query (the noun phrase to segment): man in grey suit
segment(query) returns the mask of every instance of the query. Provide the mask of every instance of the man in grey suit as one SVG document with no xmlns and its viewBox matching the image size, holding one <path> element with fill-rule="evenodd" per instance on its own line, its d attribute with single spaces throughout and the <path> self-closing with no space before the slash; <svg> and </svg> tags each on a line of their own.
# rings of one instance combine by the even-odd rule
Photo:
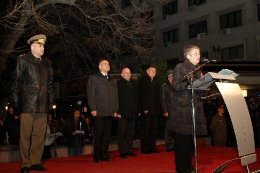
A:
<svg viewBox="0 0 260 173">
<path fill-rule="evenodd" d="M 116 117 L 118 108 L 118 102 L 117 85 L 116 81 L 111 78 L 108 74 L 110 70 L 110 66 L 108 60 L 102 60 L 99 64 L 99 68 L 100 72 L 91 76 L 88 81 L 87 88 L 87 92 L 88 104 L 90 108 L 93 117 L 94 137 L 94 162 L 109 161 L 113 161 L 113 158 L 108 157 L 107 152 L 109 145 L 112 120 L 113 117 Z"/>
</svg>

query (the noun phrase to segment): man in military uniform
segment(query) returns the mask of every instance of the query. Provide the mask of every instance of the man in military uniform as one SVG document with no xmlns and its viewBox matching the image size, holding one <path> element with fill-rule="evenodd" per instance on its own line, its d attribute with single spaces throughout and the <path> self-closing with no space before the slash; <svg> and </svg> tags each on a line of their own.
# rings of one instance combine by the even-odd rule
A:
<svg viewBox="0 0 260 173">
<path fill-rule="evenodd" d="M 220 104 L 218 107 L 218 113 L 212 117 L 211 125 L 210 127 L 211 133 L 216 147 L 217 146 L 226 146 L 227 138 L 227 124 L 225 114 L 224 116 L 225 109 L 223 104 Z"/>
<path fill-rule="evenodd" d="M 168 152 L 172 151 L 174 150 L 173 133 L 169 128 L 169 115 L 173 106 L 173 93 L 172 79 L 173 81 L 172 74 L 172 70 L 170 70 L 167 72 L 167 76 L 168 80 L 166 83 L 161 86 L 160 94 L 162 111 L 163 115 L 166 119 L 165 139 L 165 145 Z"/>
<path fill-rule="evenodd" d="M 52 109 L 53 97 L 53 72 L 51 62 L 46 58 L 42 57 L 44 53 L 44 47 L 46 39 L 46 35 L 37 35 L 30 38 L 27 42 L 30 46 L 31 51 L 24 55 L 18 57 L 15 70 L 12 77 L 13 81 L 10 90 L 10 98 L 12 106 L 20 109 L 21 114 L 20 119 L 20 138 L 19 145 L 20 149 L 21 167 L 21 173 L 28 173 L 30 170 L 45 171 L 48 169 L 41 165 L 41 159 L 44 147 L 44 141 L 46 129 L 47 119 L 47 114 L 50 109 Z"/>
</svg>

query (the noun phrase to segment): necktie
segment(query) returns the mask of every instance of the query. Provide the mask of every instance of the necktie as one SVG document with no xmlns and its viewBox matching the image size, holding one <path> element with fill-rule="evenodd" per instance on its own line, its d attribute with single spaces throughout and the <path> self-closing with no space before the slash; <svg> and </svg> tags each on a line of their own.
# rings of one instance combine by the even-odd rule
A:
<svg viewBox="0 0 260 173">
<path fill-rule="evenodd" d="M 106 75 L 104 75 L 107 80 L 108 78 L 108 76 Z"/>
</svg>

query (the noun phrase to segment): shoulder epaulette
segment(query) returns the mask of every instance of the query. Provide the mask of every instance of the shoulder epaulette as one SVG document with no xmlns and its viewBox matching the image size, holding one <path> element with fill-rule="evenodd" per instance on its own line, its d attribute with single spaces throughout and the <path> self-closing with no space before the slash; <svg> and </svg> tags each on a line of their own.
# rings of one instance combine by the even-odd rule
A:
<svg viewBox="0 0 260 173">
<path fill-rule="evenodd" d="M 27 54 L 22 54 L 17 57 L 20 58 L 21 58 L 25 56 Z"/>
<path fill-rule="evenodd" d="M 52 61 L 46 57 L 45 56 L 46 61 L 51 64 L 52 64 Z"/>
</svg>

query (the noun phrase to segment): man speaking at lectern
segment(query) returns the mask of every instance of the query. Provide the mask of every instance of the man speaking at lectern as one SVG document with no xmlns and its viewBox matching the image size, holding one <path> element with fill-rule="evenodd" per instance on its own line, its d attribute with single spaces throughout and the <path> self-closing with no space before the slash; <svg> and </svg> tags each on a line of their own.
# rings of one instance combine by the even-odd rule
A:
<svg viewBox="0 0 260 173">
<path fill-rule="evenodd" d="M 192 71 L 195 71 L 190 75 L 194 76 L 192 81 L 199 79 L 202 75 L 201 71 L 196 69 L 200 60 L 200 50 L 198 46 L 193 45 L 189 45 L 184 48 L 184 55 L 185 61 L 177 65 L 173 71 L 173 80 L 172 84 L 174 89 L 174 99 L 173 103 L 174 107 L 170 122 L 170 129 L 174 132 L 175 152 L 175 157 L 176 171 L 179 173 L 195 173 L 196 171 L 192 163 L 192 159 L 195 153 L 194 140 L 193 136 L 194 132 L 193 130 L 192 99 L 192 93 L 190 89 L 187 89 L 190 84 L 188 78 L 184 78 L 184 76 Z M 194 103 L 195 113 L 196 135 L 207 135 L 207 130 L 206 123 L 203 110 L 203 105 L 200 99 L 203 91 L 199 90 L 194 90 Z"/>
</svg>

